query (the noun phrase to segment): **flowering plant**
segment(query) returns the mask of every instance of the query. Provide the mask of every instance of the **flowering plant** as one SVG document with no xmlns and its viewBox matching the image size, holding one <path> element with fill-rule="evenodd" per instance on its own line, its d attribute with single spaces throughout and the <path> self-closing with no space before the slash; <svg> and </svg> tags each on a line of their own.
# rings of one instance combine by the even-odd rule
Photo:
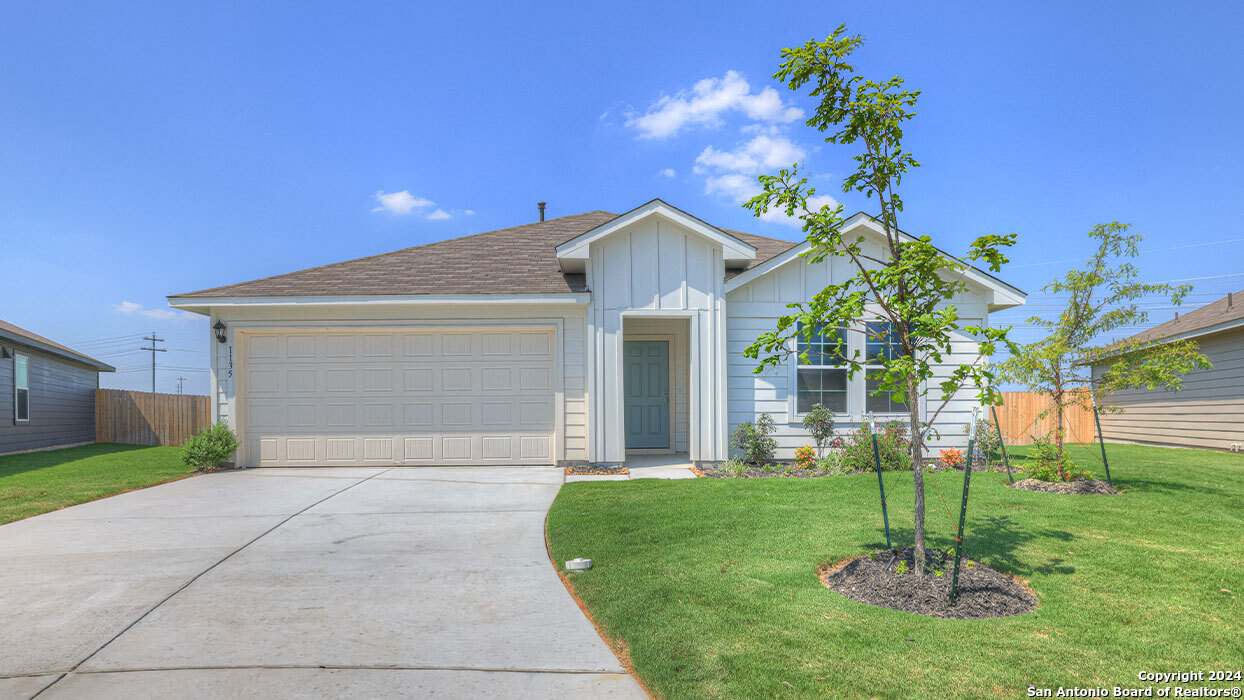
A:
<svg viewBox="0 0 1244 700">
<path fill-rule="evenodd" d="M 795 449 L 794 453 L 796 465 L 801 469 L 811 469 L 816 459 L 816 449 L 809 445 L 805 445 Z"/>
<path fill-rule="evenodd" d="M 954 448 L 946 448 L 939 451 L 939 460 L 944 467 L 954 467 L 964 462 L 964 454 L 961 450 Z"/>
</svg>

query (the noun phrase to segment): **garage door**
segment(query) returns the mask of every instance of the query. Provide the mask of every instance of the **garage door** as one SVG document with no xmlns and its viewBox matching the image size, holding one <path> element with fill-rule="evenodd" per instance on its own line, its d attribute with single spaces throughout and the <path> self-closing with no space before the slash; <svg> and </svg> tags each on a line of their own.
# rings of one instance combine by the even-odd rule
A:
<svg viewBox="0 0 1244 700">
<path fill-rule="evenodd" d="M 259 466 L 473 464 L 553 464 L 554 410 L 554 346 L 552 330 L 460 330 L 347 333 L 244 333 L 242 401 L 247 463 Z"/>
</svg>

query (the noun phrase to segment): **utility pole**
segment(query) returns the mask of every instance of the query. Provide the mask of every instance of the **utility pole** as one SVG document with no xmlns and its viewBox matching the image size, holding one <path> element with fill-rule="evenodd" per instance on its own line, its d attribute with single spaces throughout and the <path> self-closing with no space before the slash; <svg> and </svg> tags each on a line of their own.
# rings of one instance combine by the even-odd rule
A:
<svg viewBox="0 0 1244 700">
<path fill-rule="evenodd" d="M 177 379 L 178 383 L 177 388 L 177 394 L 183 394 L 183 383 L 186 378 L 178 375 Z"/>
<path fill-rule="evenodd" d="M 143 336 L 143 340 L 150 341 L 151 347 L 141 347 L 140 350 L 145 351 L 150 351 L 152 354 L 152 393 L 156 392 L 156 352 L 166 352 L 166 349 L 156 347 L 156 344 L 165 340 L 157 337 L 154 330 L 150 337 Z"/>
</svg>

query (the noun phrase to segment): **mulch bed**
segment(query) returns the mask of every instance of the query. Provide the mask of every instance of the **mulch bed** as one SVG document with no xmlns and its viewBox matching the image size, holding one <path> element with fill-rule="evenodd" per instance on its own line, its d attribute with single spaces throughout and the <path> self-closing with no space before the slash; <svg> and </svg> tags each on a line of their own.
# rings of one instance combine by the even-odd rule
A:
<svg viewBox="0 0 1244 700">
<path fill-rule="evenodd" d="M 890 550 L 857 557 L 835 565 L 824 565 L 816 572 L 824 585 L 847 598 L 864 603 L 938 618 L 977 619 L 1004 617 L 1025 614 L 1034 611 L 1038 602 L 1033 592 L 1011 576 L 969 559 L 961 560 L 958 597 L 955 606 L 948 604 L 954 560 L 941 550 L 926 550 L 927 567 L 925 577 L 917 577 L 913 570 L 914 548 L 906 547 L 898 551 Z M 898 574 L 899 564 L 905 564 L 907 571 Z M 934 575 L 934 571 L 943 571 L 941 576 Z"/>
<path fill-rule="evenodd" d="M 712 478 L 817 478 L 829 475 L 814 470 L 797 468 L 792 465 L 779 464 L 767 470 L 754 466 L 748 466 L 747 470 L 741 474 L 737 475 L 726 474 L 716 467 L 702 468 L 698 470 L 700 476 Z"/>
<path fill-rule="evenodd" d="M 1050 482 L 1029 478 L 1017 481 L 1009 487 L 1024 490 L 1052 493 L 1067 494 L 1117 495 L 1123 493 L 1110 487 L 1106 481 L 1097 479 L 1080 480 L 1067 482 Z"/>
<path fill-rule="evenodd" d="M 631 473 L 628 468 L 623 466 L 602 466 L 580 465 L 573 465 L 564 467 L 564 473 L 567 475 L 627 475 Z"/>
</svg>

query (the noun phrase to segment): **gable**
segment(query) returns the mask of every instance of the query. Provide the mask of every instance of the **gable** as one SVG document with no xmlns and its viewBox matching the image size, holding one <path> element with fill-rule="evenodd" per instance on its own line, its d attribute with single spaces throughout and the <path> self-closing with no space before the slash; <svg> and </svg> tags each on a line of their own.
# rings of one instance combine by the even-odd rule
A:
<svg viewBox="0 0 1244 700">
<path fill-rule="evenodd" d="M 854 268 L 846 260 L 831 256 L 818 265 L 808 265 L 802 255 L 812 247 L 807 241 L 793 245 L 788 249 L 734 276 L 727 281 L 726 288 L 727 293 L 741 289 L 767 276 L 777 274 L 796 263 L 795 267 L 823 268 L 800 276 L 814 280 L 829 274 L 830 264 L 840 264 L 844 266 L 841 270 L 834 268 L 833 279 L 842 280 L 854 275 Z M 992 312 L 1024 304 L 1026 299 L 1024 292 L 975 267 L 968 266 L 962 276 L 973 294 L 981 298 Z M 884 229 L 869 215 L 858 213 L 848 219 L 843 226 L 843 234 L 862 235 L 865 246 L 875 245 L 874 257 L 883 258 L 886 254 L 883 246 L 885 238 Z M 805 300 L 825 286 L 822 284 L 810 293 L 800 294 L 794 297 L 786 296 L 785 301 Z M 916 240 L 912 236 L 900 231 L 900 235 L 909 240 Z M 958 260 L 943 252 L 948 259 Z M 787 283 L 786 288 L 792 288 L 792 283 Z M 825 276 L 825 285 L 831 278 Z"/>
<path fill-rule="evenodd" d="M 727 266 L 739 266 L 755 259 L 757 254 L 755 247 L 726 231 L 710 225 L 658 199 L 649 202 L 588 231 L 557 246 L 556 253 L 561 268 L 569 273 L 583 271 L 593 245 L 652 219 L 658 219 L 721 247 L 723 260 Z"/>
</svg>

